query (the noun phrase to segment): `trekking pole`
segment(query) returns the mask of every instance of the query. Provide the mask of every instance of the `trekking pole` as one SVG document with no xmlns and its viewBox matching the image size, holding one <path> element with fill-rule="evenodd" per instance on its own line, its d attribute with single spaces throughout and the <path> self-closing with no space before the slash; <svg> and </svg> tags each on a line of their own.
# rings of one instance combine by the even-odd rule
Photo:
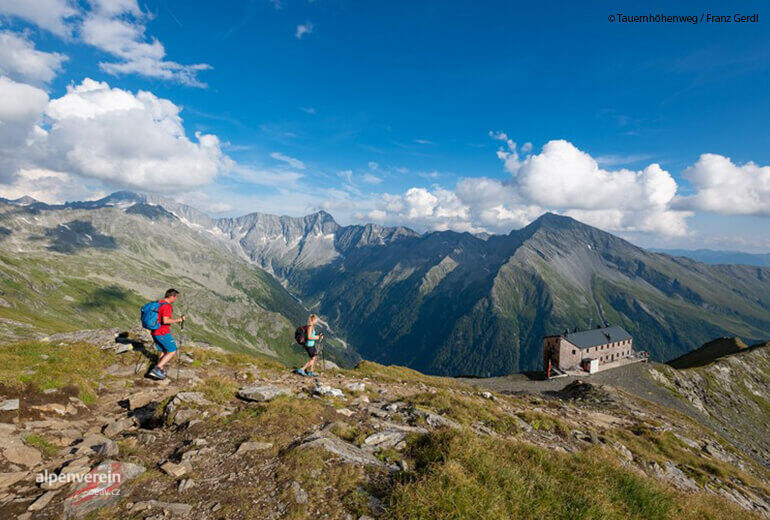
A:
<svg viewBox="0 0 770 520">
<path fill-rule="evenodd" d="M 139 367 L 143 364 L 143 360 L 144 354 L 140 351 L 136 351 L 137 355 L 138 354 L 137 358 L 137 362 L 135 366 L 134 375 L 137 375 L 139 371 Z"/>
<path fill-rule="evenodd" d="M 322 364 L 322 368 L 325 372 L 326 368 L 325 361 L 325 344 L 322 339 L 320 343 L 321 349 Z"/>
<path fill-rule="evenodd" d="M 177 358 L 177 376 L 176 380 L 179 381 L 180 373 L 180 366 L 182 353 L 181 346 L 183 338 L 181 332 L 185 331 L 184 330 L 184 317 L 180 324 L 180 345 L 178 348 L 179 352 Z M 181 316 L 185 316 L 184 311 Z"/>
</svg>

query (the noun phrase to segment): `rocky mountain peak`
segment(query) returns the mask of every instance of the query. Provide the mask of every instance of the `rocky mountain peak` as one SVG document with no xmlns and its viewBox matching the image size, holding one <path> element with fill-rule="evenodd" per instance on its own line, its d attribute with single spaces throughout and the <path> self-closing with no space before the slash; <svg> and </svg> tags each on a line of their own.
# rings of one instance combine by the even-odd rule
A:
<svg viewBox="0 0 770 520">
<path fill-rule="evenodd" d="M 35 199 L 32 197 L 26 195 L 19 198 L 13 200 L 10 202 L 20 205 L 24 205 L 24 206 L 38 203 L 39 201 Z"/>
<path fill-rule="evenodd" d="M 143 202 L 147 200 L 146 196 L 132 191 L 126 190 L 120 190 L 112 193 L 106 197 L 100 200 L 104 202 L 116 202 L 120 201 L 129 202 Z"/>
</svg>

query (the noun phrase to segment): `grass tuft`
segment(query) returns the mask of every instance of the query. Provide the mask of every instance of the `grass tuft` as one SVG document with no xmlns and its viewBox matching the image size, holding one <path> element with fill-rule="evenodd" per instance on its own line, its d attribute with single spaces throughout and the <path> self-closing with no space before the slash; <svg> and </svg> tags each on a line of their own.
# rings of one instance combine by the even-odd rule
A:
<svg viewBox="0 0 770 520">
<path fill-rule="evenodd" d="M 29 446 L 37 449 L 47 457 L 52 457 L 59 451 L 59 447 L 54 444 L 46 438 L 37 434 L 30 434 L 23 438 L 24 443 Z"/>
</svg>

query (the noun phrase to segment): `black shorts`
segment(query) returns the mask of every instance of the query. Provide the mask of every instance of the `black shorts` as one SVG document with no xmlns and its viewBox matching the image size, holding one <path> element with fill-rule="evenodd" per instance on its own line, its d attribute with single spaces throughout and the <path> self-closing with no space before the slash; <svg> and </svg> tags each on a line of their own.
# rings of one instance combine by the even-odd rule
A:
<svg viewBox="0 0 770 520">
<path fill-rule="evenodd" d="M 309 346 L 305 345 L 304 347 L 309 357 L 312 358 L 317 356 L 317 350 L 315 346 Z"/>
</svg>

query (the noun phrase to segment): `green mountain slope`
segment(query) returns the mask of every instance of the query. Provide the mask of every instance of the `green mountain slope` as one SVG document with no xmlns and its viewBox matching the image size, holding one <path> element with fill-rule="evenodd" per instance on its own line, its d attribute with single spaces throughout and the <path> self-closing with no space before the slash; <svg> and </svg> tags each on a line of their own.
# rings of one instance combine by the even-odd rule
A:
<svg viewBox="0 0 770 520">
<path fill-rule="evenodd" d="M 656 381 L 687 403 L 708 417 L 724 430 L 726 436 L 746 453 L 761 461 L 766 467 L 770 467 L 770 438 L 767 434 L 767 427 L 770 416 L 770 343 L 766 342 L 742 348 L 737 347 L 735 342 L 724 338 L 708 343 L 694 352 L 692 357 L 682 359 L 694 363 L 679 363 L 679 369 L 664 364 L 650 370 Z M 717 354 L 707 363 L 707 356 Z"/>
<path fill-rule="evenodd" d="M 757 339 L 770 336 L 770 269 L 744 266 L 715 266 L 648 252 L 612 235 L 569 218 L 547 214 L 523 229 L 485 240 L 466 234 L 446 232 L 403 238 L 387 245 L 356 248 L 326 265 L 295 274 L 289 282 L 307 300 L 316 303 L 331 323 L 347 333 L 349 341 L 364 357 L 381 362 L 402 364 L 433 374 L 496 375 L 539 367 L 542 336 L 577 327 L 584 328 L 605 322 L 623 326 L 634 335 L 636 349 L 649 351 L 653 359 L 662 361 L 679 355 L 714 337 L 728 335 Z"/>
<path fill-rule="evenodd" d="M 292 347 L 294 325 L 306 320 L 306 310 L 273 277 L 239 257 L 228 244 L 212 234 L 198 231 L 158 206 L 145 204 L 96 207 L 91 209 L 22 207 L 0 203 L 0 334 L 10 338 L 88 328 L 129 327 L 138 325 L 138 309 L 144 301 L 160 297 L 166 288 L 175 287 L 183 293 L 176 312 L 184 311 L 190 318 L 184 333 L 185 339 L 216 345 L 230 350 L 264 355 L 290 362 L 303 359 L 298 347 Z"/>
<path fill-rule="evenodd" d="M 731 355 L 745 350 L 749 348 L 740 338 L 734 337 L 726 337 L 713 340 L 696 349 L 668 362 L 667 364 L 677 369 L 695 368 L 709 364 L 723 357 Z"/>
</svg>

